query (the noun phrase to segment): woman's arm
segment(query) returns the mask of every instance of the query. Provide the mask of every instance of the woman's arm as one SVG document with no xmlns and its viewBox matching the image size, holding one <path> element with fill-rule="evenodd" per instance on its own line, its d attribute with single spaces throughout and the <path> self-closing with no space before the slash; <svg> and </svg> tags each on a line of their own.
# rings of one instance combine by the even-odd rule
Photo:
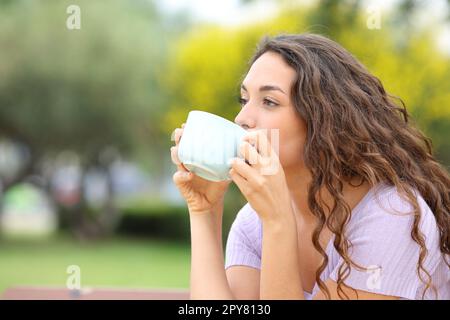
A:
<svg viewBox="0 0 450 320">
<path fill-rule="evenodd" d="M 295 222 L 287 219 L 285 222 L 269 223 L 263 223 L 262 265 L 261 272 L 260 299 L 298 299 L 303 300 L 305 299 L 299 271 L 299 264 L 297 234 Z"/>
<path fill-rule="evenodd" d="M 261 263 L 261 274 L 260 299 L 304 299 L 304 295 L 299 272 L 298 246 L 296 222 L 292 207 L 290 193 L 286 181 L 285 175 L 277 154 L 271 147 L 265 132 L 260 130 L 248 133 L 240 147 L 240 153 L 246 159 L 235 158 L 231 164 L 230 176 L 254 210 L 258 213 L 263 225 L 263 237 Z"/>
<path fill-rule="evenodd" d="M 213 182 L 201 178 L 186 169 L 178 157 L 178 147 L 184 128 L 184 123 L 181 128 L 174 129 L 174 138 L 176 146 L 171 147 L 171 156 L 173 163 L 177 165 L 177 170 L 173 176 L 173 180 L 185 200 L 189 210 L 191 234 L 191 299 L 227 299 L 232 297 L 225 277 L 224 262 L 222 246 L 222 227 L 223 199 L 230 182 L 230 181 Z"/>
<path fill-rule="evenodd" d="M 224 265 L 224 261 L 222 241 L 222 226 L 223 202 L 211 211 L 213 212 L 197 213 L 190 213 L 191 251 L 190 299 L 233 299 L 233 295 L 227 281 Z"/>
</svg>

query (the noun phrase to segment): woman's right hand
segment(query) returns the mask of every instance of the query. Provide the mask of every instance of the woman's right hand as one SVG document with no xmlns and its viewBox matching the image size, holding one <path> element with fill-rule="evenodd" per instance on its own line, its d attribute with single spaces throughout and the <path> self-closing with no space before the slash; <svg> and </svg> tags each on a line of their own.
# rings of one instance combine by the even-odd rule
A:
<svg viewBox="0 0 450 320">
<path fill-rule="evenodd" d="M 222 205 L 223 199 L 231 180 L 215 182 L 204 179 L 187 170 L 178 158 L 178 147 L 184 128 L 184 122 L 181 128 L 176 128 L 173 133 L 173 140 L 175 140 L 176 145 L 171 147 L 171 154 L 172 162 L 177 165 L 177 170 L 173 176 L 173 180 L 187 204 L 190 214 L 200 214 L 210 212 L 218 206 L 216 205 Z"/>
</svg>

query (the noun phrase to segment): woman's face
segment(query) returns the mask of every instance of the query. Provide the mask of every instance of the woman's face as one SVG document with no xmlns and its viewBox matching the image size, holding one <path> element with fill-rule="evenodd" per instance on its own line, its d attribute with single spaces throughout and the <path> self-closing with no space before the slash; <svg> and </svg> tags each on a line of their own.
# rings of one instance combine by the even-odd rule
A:
<svg viewBox="0 0 450 320">
<path fill-rule="evenodd" d="M 279 54 L 269 51 L 260 56 L 252 65 L 241 86 L 241 101 L 242 109 L 236 117 L 234 122 L 244 128 L 251 131 L 258 129 L 268 129 L 268 138 L 271 139 L 270 129 L 279 129 L 279 151 L 278 153 L 281 165 L 285 169 L 290 167 L 303 166 L 303 147 L 306 135 L 306 127 L 305 123 L 296 111 L 291 99 L 291 88 L 295 80 L 296 74 L 295 70 L 288 65 Z"/>
</svg>

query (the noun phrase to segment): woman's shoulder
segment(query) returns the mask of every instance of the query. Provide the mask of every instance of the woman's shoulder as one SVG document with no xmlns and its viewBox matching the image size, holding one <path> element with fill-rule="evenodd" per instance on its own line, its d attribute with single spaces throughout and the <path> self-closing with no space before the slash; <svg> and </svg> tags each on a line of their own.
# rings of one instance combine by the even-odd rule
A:
<svg viewBox="0 0 450 320">
<path fill-rule="evenodd" d="M 258 215 L 248 202 L 238 211 L 238 212 L 235 219 L 235 223 L 239 223 L 243 226 L 252 227 L 254 227 L 260 224 L 260 219 Z"/>
<path fill-rule="evenodd" d="M 250 266 L 257 269 L 261 268 L 262 237 L 259 217 L 252 207 L 247 203 L 239 210 L 231 226 L 227 241 L 226 247 L 225 268 L 235 265 L 243 265 Z"/>
<path fill-rule="evenodd" d="M 417 203 L 418 213 L 415 207 L 407 197 L 394 186 L 383 184 L 379 184 L 371 189 L 354 211 L 346 229 L 347 237 L 351 244 L 348 252 L 351 259 L 363 266 L 374 266 L 382 272 L 382 288 L 378 291 L 373 291 L 379 293 L 414 299 L 421 282 L 416 272 L 417 265 L 420 255 L 421 247 L 411 235 L 414 234 L 423 236 L 424 243 L 427 253 L 422 265 L 438 284 L 445 286 L 448 282 L 448 276 L 443 274 L 445 258 L 440 249 L 440 235 L 434 214 L 418 190 L 412 190 Z M 352 287 L 364 290 L 367 278 L 367 272 L 352 270 L 352 274 L 347 281 Z M 413 227 L 419 218 L 418 233 L 413 232 Z"/>
<path fill-rule="evenodd" d="M 248 238 L 253 243 L 259 243 L 262 236 L 262 223 L 257 212 L 253 209 L 249 203 L 246 203 L 238 212 L 231 226 L 231 230 L 241 234 Z"/>
<path fill-rule="evenodd" d="M 417 202 L 417 207 L 421 212 L 416 212 L 414 206 L 408 198 L 394 186 L 381 183 L 370 190 L 364 200 L 364 205 L 359 207 L 353 214 L 348 226 L 349 237 L 351 238 L 374 243 L 374 245 L 379 246 L 384 243 L 386 244 L 386 249 L 397 245 L 401 247 L 416 247 L 417 243 L 412 239 L 411 234 L 416 219 L 419 218 L 418 229 L 424 238 L 426 247 L 429 249 L 430 253 L 438 253 L 440 240 L 439 231 L 434 214 L 422 196 L 417 190 L 413 190 L 414 197 Z"/>
<path fill-rule="evenodd" d="M 365 202 L 361 207 L 358 203 L 356 217 L 365 218 L 384 218 L 389 220 L 391 219 L 402 218 L 406 221 L 413 219 L 416 215 L 414 206 L 408 198 L 394 186 L 384 183 L 380 183 L 371 189 L 361 202 Z M 433 212 L 432 211 L 420 193 L 416 189 L 412 189 L 413 196 L 417 202 L 417 207 L 420 211 L 420 215 L 422 222 L 428 221 L 429 222 L 435 221 Z"/>
</svg>

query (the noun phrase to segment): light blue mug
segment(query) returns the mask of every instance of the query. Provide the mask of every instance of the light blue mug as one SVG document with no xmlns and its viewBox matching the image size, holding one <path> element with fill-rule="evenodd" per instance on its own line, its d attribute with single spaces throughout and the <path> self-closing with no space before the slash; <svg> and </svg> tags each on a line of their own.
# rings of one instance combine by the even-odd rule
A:
<svg viewBox="0 0 450 320">
<path fill-rule="evenodd" d="M 247 132 L 238 125 L 224 118 L 208 112 L 194 110 L 189 112 L 179 144 L 178 149 L 178 157 L 183 164 L 188 170 L 205 179 L 212 181 L 222 181 L 231 179 L 228 173 L 231 167 L 229 161 L 235 157 L 240 157 L 238 149 L 244 136 Z"/>
</svg>

